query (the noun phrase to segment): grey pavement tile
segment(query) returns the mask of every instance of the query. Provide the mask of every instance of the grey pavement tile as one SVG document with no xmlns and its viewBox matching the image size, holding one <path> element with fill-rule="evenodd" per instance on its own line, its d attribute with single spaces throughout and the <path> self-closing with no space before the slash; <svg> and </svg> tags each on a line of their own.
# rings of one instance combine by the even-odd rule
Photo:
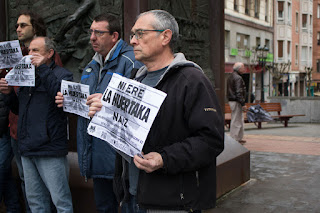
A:
<svg viewBox="0 0 320 213">
<path fill-rule="evenodd" d="M 222 213 L 263 212 L 269 213 L 278 212 L 292 212 L 296 213 L 305 212 L 320 212 L 320 156 L 315 156 L 291 154 L 286 154 L 259 152 L 251 152 L 251 180 L 248 182 L 222 197 L 217 202 L 217 207 L 214 211 L 215 213 L 224 212 Z"/>
</svg>

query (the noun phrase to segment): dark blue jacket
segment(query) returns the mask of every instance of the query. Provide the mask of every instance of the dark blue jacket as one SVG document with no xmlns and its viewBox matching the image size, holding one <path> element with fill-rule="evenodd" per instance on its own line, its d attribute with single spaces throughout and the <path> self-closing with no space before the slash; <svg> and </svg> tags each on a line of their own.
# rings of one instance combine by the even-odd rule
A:
<svg viewBox="0 0 320 213">
<path fill-rule="evenodd" d="M 72 73 L 52 62 L 49 66 L 44 64 L 36 68 L 36 80 L 35 87 L 19 87 L 18 96 L 13 91 L 10 95 L 10 107 L 12 111 L 19 114 L 18 127 L 18 146 L 22 156 L 62 156 L 67 155 L 68 151 L 67 134 L 67 118 L 62 108 L 58 108 L 55 102 L 55 97 L 61 86 L 61 81 L 64 80 L 73 81 Z"/>
<path fill-rule="evenodd" d="M 114 174 L 115 152 L 113 148 L 104 141 L 87 134 L 87 128 L 90 121 L 88 119 L 78 116 L 77 137 L 77 144 L 78 158 L 81 175 L 87 178 L 103 178 L 112 179 Z M 99 79 L 100 66 L 97 61 L 93 60 L 86 66 L 82 74 L 81 83 L 90 86 L 90 94 L 99 93 L 103 93 L 107 87 L 113 74 L 116 73 L 122 76 L 130 77 L 132 68 L 141 68 L 142 63 L 135 61 L 133 50 L 134 49 L 121 39 L 115 49 L 111 54 L 109 59 L 105 64 L 103 68 Z"/>
</svg>

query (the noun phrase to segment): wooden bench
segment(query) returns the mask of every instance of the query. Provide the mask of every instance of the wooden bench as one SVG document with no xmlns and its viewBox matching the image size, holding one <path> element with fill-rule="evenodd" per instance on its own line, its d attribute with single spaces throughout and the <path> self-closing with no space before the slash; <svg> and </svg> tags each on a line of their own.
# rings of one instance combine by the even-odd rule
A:
<svg viewBox="0 0 320 213">
<path fill-rule="evenodd" d="M 304 114 L 288 115 L 281 115 L 281 111 L 282 111 L 280 103 L 247 103 L 245 104 L 247 108 L 247 109 L 251 106 L 255 105 L 260 104 L 261 107 L 268 112 L 277 112 L 277 115 L 272 115 L 272 117 L 274 120 L 278 120 L 284 123 L 284 127 L 286 127 L 288 126 L 288 122 L 290 118 L 298 116 L 305 116 Z M 231 111 L 230 106 L 227 102 L 225 105 L 225 125 L 229 128 L 230 128 L 231 118 Z M 248 119 L 247 118 L 247 114 L 245 111 L 243 114 L 245 123 L 249 123 Z M 262 128 L 261 122 L 256 122 L 257 127 L 260 129 Z"/>
</svg>

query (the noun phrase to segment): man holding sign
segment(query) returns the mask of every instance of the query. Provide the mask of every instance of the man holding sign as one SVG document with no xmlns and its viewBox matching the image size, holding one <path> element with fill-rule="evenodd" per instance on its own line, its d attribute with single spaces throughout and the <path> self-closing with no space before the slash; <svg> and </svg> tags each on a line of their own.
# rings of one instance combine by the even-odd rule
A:
<svg viewBox="0 0 320 213">
<path fill-rule="evenodd" d="M 173 54 L 173 47 L 179 36 L 179 27 L 174 17 L 166 11 L 154 10 L 140 14 L 131 31 L 130 42 L 134 49 L 135 58 L 145 64 L 136 74 L 135 79 L 166 93 L 167 95 L 153 123 L 144 145 L 142 156 L 134 155 L 134 163 L 140 170 L 140 174 L 129 164 L 129 192 L 132 193 L 132 189 L 137 188 L 137 201 L 139 206 L 151 212 L 185 212 L 215 208 L 216 194 L 216 158 L 224 149 L 224 125 L 222 113 L 214 90 L 211 83 L 197 64 L 186 60 L 182 53 Z M 125 171 L 121 159 L 116 163 L 115 188 L 119 195 L 128 195 L 127 185 L 121 193 L 122 178 Z M 94 101 L 91 116 L 103 106 L 100 101 Z"/>
<path fill-rule="evenodd" d="M 54 44 L 48 37 L 37 37 L 31 41 L 29 48 L 31 57 L 31 62 L 36 68 L 36 74 L 35 87 L 19 87 L 18 96 L 2 77 L 0 81 L 0 91 L 7 94 L 7 101 L 8 105 L 13 112 L 19 114 L 18 127 L 18 132 L 19 150 L 21 154 L 25 184 L 26 194 L 29 206 L 32 212 L 50 212 L 52 200 L 58 212 L 73 212 L 72 200 L 68 182 L 68 164 L 66 156 L 68 152 L 67 133 L 67 118 L 63 110 L 56 107 L 55 100 L 55 95 L 60 89 L 61 80 L 72 80 L 72 73 L 63 68 L 56 65 L 53 59 L 55 52 Z"/>
<path fill-rule="evenodd" d="M 89 111 L 95 110 L 95 106 L 90 103 L 99 100 L 107 87 L 113 74 L 115 73 L 125 77 L 130 77 L 132 68 L 140 68 L 141 63 L 135 61 L 134 57 L 133 48 L 121 39 L 121 29 L 118 17 L 107 14 L 101 14 L 96 16 L 89 30 L 91 44 L 94 51 L 96 52 L 91 62 L 85 68 L 82 75 L 80 83 L 85 84 L 90 86 L 90 95 L 87 100 L 87 105 L 90 105 Z M 103 212 L 118 213 L 118 206 L 115 195 L 112 188 L 114 172 L 115 152 L 108 144 L 102 140 L 92 136 L 87 133 L 87 128 L 89 124 L 90 120 L 79 115 L 77 129 L 77 148 L 81 175 L 86 178 L 93 178 L 95 199 L 96 207 L 98 212 Z M 63 95 L 59 92 L 56 97 L 56 102 L 60 108 L 63 106 Z"/>
<path fill-rule="evenodd" d="M 143 150 L 144 154 L 142 158 L 137 155 L 133 158 L 135 165 L 142 170 L 140 173 L 137 194 L 138 204 L 152 212 L 158 210 L 182 210 L 186 211 L 203 210 L 214 208 L 216 192 L 216 158 L 222 151 L 224 147 L 224 129 L 223 118 L 215 92 L 210 82 L 200 67 L 191 61 L 187 61 L 182 53 L 173 54 L 173 47 L 179 36 L 179 27 L 174 17 L 166 11 L 155 10 L 139 14 L 136 22 L 131 31 L 130 42 L 134 49 L 136 60 L 142 61 L 146 65 L 138 70 L 136 79 L 150 85 L 168 94 L 160 109 L 146 140 Z"/>
</svg>

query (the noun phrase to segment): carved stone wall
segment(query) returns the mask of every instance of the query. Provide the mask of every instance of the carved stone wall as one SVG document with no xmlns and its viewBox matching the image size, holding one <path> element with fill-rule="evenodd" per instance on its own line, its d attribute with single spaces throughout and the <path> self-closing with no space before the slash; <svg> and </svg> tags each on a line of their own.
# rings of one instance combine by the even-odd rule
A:
<svg viewBox="0 0 320 213">
<path fill-rule="evenodd" d="M 209 39 L 209 7 L 208 0 L 191 0 L 187 1 L 183 0 L 164 0 L 154 1 L 150 0 L 149 5 L 150 9 L 162 9 L 167 11 L 173 15 L 176 19 L 179 25 L 180 35 L 180 41 L 175 49 L 175 52 L 183 52 L 188 60 L 193 61 L 201 66 L 205 72 L 208 77 L 213 81 L 212 71 L 210 71 L 209 56 L 210 56 L 209 51 L 210 40 Z"/>
<path fill-rule="evenodd" d="M 27 9 L 35 11 L 44 18 L 47 26 L 47 32 L 49 37 L 55 38 L 57 45 L 58 51 L 66 68 L 73 72 L 75 81 L 79 81 L 83 67 L 91 60 L 93 53 L 89 41 L 89 36 L 87 33 L 93 18 L 102 11 L 108 12 L 118 16 L 123 21 L 123 1 L 117 0 L 53 0 L 8 0 L 9 39 L 12 40 L 17 38 L 14 26 L 16 22 L 19 11 Z M 178 22 L 180 30 L 181 39 L 175 49 L 176 52 L 182 52 L 186 55 L 187 59 L 195 62 L 203 68 L 209 78 L 213 81 L 212 73 L 209 62 L 209 27 L 208 0 L 191 0 L 187 1 L 183 0 L 148 0 L 149 9 L 164 9 L 174 15 Z"/>
<path fill-rule="evenodd" d="M 117 15 L 122 21 L 122 1 L 108 0 L 53 0 L 10 0 L 8 3 L 9 29 L 9 40 L 17 39 L 17 37 L 14 26 L 17 20 L 17 17 L 20 11 L 27 10 L 31 10 L 43 17 L 47 26 L 47 35 L 50 37 L 55 39 L 57 45 L 57 49 L 60 56 L 65 67 L 74 73 L 74 80 L 79 82 L 82 70 L 91 59 L 94 53 L 90 45 L 88 31 L 94 17 L 102 11 Z"/>
</svg>

